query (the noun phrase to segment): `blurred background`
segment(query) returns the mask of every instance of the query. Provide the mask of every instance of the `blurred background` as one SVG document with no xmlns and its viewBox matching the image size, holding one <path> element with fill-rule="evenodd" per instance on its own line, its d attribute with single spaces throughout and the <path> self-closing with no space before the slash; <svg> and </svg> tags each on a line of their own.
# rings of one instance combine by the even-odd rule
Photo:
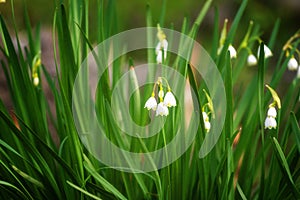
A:
<svg viewBox="0 0 300 200">
<path fill-rule="evenodd" d="M 281 18 L 281 28 L 279 38 L 280 43 L 288 39 L 300 26 L 300 0 L 249 0 L 243 19 L 245 27 L 240 27 L 241 33 L 244 33 L 249 21 L 252 20 L 256 23 L 260 24 L 265 33 L 261 36 L 267 38 L 277 18 Z M 116 9 L 119 31 L 139 27 L 145 26 L 146 22 L 145 17 L 146 9 L 146 5 L 149 4 L 155 25 L 159 18 L 162 6 L 162 0 L 116 0 Z M 15 12 L 17 24 L 19 29 L 24 28 L 24 1 L 26 2 L 30 17 L 33 26 L 40 22 L 44 26 L 52 26 L 54 10 L 55 10 L 55 1 L 27 0 L 14 0 Z M 180 30 L 183 18 L 188 16 L 191 22 L 193 22 L 201 8 L 204 1 L 186 0 L 178 0 L 174 1 L 168 0 L 166 13 L 165 26 L 167 28 L 174 24 L 175 30 Z M 220 14 L 220 23 L 223 23 L 224 19 L 227 18 L 232 21 L 242 0 L 215 0 L 211 9 L 200 29 L 199 37 L 204 39 L 210 36 L 210 32 L 212 28 L 214 13 L 214 7 L 218 7 Z M 12 22 L 10 0 L 6 0 L 8 2 L 0 4 L 0 12 L 11 26 Z M 89 0 L 90 14 L 90 22 L 92 23 L 96 17 L 93 12 L 97 8 L 96 3 L 97 0 Z M 94 29 L 91 25 L 90 30 Z"/>
<path fill-rule="evenodd" d="M 272 59 L 275 63 L 284 43 L 300 28 L 300 0 L 249 0 L 233 44 L 237 48 L 246 32 L 251 19 L 254 23 L 259 24 L 262 31 L 261 38 L 267 43 L 275 22 L 278 18 L 281 20 L 279 33 L 277 42 L 274 48 L 274 58 Z M 55 10 L 55 1 L 37 0 L 14 0 L 14 5 L 15 19 L 19 33 L 21 43 L 27 46 L 27 40 L 26 35 L 21 33 L 25 29 L 24 18 L 24 1 L 26 3 L 31 23 L 33 27 L 40 23 L 41 27 L 42 62 L 53 76 L 55 76 L 55 70 L 53 53 L 52 32 L 53 17 Z M 162 0 L 114 0 L 116 5 L 116 22 L 117 32 L 139 27 L 146 26 L 146 6 L 149 5 L 152 13 L 153 27 L 158 23 L 162 7 Z M 229 27 L 240 5 L 242 0 L 215 0 L 209 12 L 200 27 L 198 35 L 198 42 L 207 49 L 210 49 L 213 26 L 216 7 L 219 13 L 219 27 L 221 31 L 225 17 L 229 19 Z M 185 0 L 168 0 L 166 7 L 165 22 L 163 27 L 168 28 L 173 26 L 175 30 L 180 31 L 184 17 L 188 18 L 190 25 L 194 22 L 205 1 Z M 9 27 L 11 28 L 10 32 L 13 36 L 13 25 L 12 12 L 10 0 L 0 4 L 0 12 Z M 100 8 L 96 6 L 99 0 L 88 0 L 90 8 L 89 17 L 90 24 L 89 31 L 92 34 L 97 23 L 95 11 Z M 0 97 L 4 99 L 4 103 L 9 104 L 8 95 L 5 95 L 6 87 L 5 79 L 0 68 Z M 283 82 L 282 89 L 295 77 L 295 73 L 290 72 L 286 72 Z M 255 68 L 248 70 L 241 79 L 247 81 L 247 77 L 249 77 L 249 73 L 255 73 Z M 95 36 L 91 35 L 92 42 Z M 104 1 L 106 7 L 108 1 Z M 105 13 L 106 16 L 112 13 Z M 0 59 L 4 56 L 0 54 Z"/>
</svg>

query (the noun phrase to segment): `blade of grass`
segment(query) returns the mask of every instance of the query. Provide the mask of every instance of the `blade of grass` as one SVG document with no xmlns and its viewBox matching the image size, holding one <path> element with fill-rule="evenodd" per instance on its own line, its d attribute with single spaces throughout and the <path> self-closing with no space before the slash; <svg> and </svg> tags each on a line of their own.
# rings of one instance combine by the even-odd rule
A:
<svg viewBox="0 0 300 200">
<path fill-rule="evenodd" d="M 284 154 L 276 138 L 274 137 L 272 137 L 272 142 L 278 161 L 280 164 L 282 172 L 288 181 L 289 186 L 290 184 L 290 188 L 291 188 L 295 198 L 297 199 L 300 198 L 300 194 L 299 191 L 296 186 L 293 180 L 289 167 Z"/>
<path fill-rule="evenodd" d="M 67 181 L 67 185 L 68 184 L 75 189 L 92 198 L 93 199 L 100 200 L 102 199 L 92 194 L 78 186 L 67 180 L 66 183 Z"/>
<path fill-rule="evenodd" d="M 86 156 L 84 156 L 84 160 L 85 160 L 83 164 L 88 173 L 90 173 L 105 189 L 113 194 L 117 197 L 123 200 L 124 200 L 128 199 L 122 194 L 110 183 L 98 173 L 92 164 Z"/>
</svg>

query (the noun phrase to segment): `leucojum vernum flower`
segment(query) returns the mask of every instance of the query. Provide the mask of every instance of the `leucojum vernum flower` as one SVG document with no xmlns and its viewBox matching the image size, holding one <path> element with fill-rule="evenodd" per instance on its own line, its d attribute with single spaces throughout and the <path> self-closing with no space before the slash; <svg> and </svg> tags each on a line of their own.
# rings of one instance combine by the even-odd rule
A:
<svg viewBox="0 0 300 200">
<path fill-rule="evenodd" d="M 255 56 L 250 47 L 250 45 L 251 41 L 255 39 L 259 44 L 262 42 L 263 42 L 261 38 L 257 37 L 253 38 L 251 35 L 253 25 L 253 21 L 250 21 L 248 29 L 244 38 L 238 50 L 239 52 L 242 48 L 243 49 L 247 50 L 248 54 L 247 61 L 247 65 L 249 66 L 253 66 L 257 65 L 259 56 L 260 48 L 260 46 L 258 46 L 257 52 L 257 56 Z M 264 57 L 265 59 L 270 58 L 273 54 L 270 48 L 266 45 L 264 45 Z"/>
<path fill-rule="evenodd" d="M 219 42 L 218 55 L 220 55 L 223 49 L 223 45 L 224 46 L 227 35 L 227 27 L 228 19 L 225 19 L 223 27 L 221 34 L 220 40 Z M 237 52 L 235 48 L 234 48 L 232 44 L 230 44 L 229 43 L 228 50 L 230 53 L 230 58 L 232 58 L 232 59 L 237 57 Z"/>
<path fill-rule="evenodd" d="M 283 51 L 285 51 L 285 54 L 287 58 L 289 58 L 287 65 L 288 70 L 291 71 L 297 71 L 297 78 L 300 78 L 300 66 L 296 58 L 296 55 L 300 60 L 300 53 L 299 49 L 296 48 L 297 45 L 294 45 L 298 43 L 297 40 L 298 39 L 300 38 L 300 33 L 298 30 L 285 44 L 283 47 Z"/>
<path fill-rule="evenodd" d="M 204 88 L 203 91 L 205 94 L 207 101 L 207 103 L 202 106 L 202 115 L 204 122 L 204 127 L 206 132 L 208 133 L 210 131 L 211 127 L 210 118 L 209 120 L 209 116 L 210 114 L 212 118 L 216 117 L 214 116 L 214 112 L 213 103 L 210 97 Z"/>
<path fill-rule="evenodd" d="M 164 63 L 163 62 L 165 59 L 166 61 L 167 55 L 168 41 L 166 40 L 166 36 L 164 32 L 162 30 L 159 24 L 157 26 L 158 31 L 157 33 L 157 37 L 159 40 L 158 44 L 157 45 L 155 50 L 157 58 L 156 56 L 156 60 L 158 64 Z"/>
<path fill-rule="evenodd" d="M 32 70 L 32 78 L 33 84 L 34 86 L 38 86 L 40 81 L 39 80 L 38 70 L 41 64 L 41 60 L 39 55 L 38 55 L 33 59 Z"/>
<path fill-rule="evenodd" d="M 273 101 L 268 107 L 267 115 L 265 120 L 264 125 L 265 129 L 276 129 L 277 127 L 277 123 L 276 119 L 277 115 L 276 105 L 279 110 L 281 108 L 281 104 L 280 99 L 277 94 L 275 90 L 273 90 L 270 86 L 266 85 L 267 89 L 269 90 L 272 95 L 273 99 Z"/>
<path fill-rule="evenodd" d="M 146 101 L 144 108 L 146 108 L 149 110 L 157 111 L 156 112 L 156 116 L 165 116 L 169 115 L 169 108 L 177 106 L 176 99 L 172 92 L 168 82 L 165 77 L 158 77 L 158 79 L 155 83 L 153 89 L 151 97 Z M 158 86 L 159 87 L 158 96 L 159 102 L 158 105 L 155 96 L 155 91 Z M 163 82 L 164 80 L 167 86 L 167 92 L 165 95 L 164 92 Z"/>
</svg>

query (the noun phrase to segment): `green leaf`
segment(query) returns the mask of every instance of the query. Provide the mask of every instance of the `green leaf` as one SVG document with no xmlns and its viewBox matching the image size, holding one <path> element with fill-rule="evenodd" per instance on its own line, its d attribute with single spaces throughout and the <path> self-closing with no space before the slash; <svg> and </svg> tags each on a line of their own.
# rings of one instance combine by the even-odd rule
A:
<svg viewBox="0 0 300 200">
<path fill-rule="evenodd" d="M 296 114 L 292 112 L 290 113 L 291 121 L 292 129 L 295 137 L 296 143 L 299 153 L 300 153 L 300 130 L 299 125 L 297 119 L 295 115 Z"/>
<path fill-rule="evenodd" d="M 19 188 L 12 184 L 8 182 L 0 180 L 0 185 L 6 187 L 10 188 L 16 191 L 22 198 L 23 199 L 31 199 L 27 197 Z"/>
<path fill-rule="evenodd" d="M 273 147 L 274 151 L 275 149 L 276 156 L 281 167 L 282 172 L 284 176 L 285 176 L 288 181 L 288 183 L 291 187 L 293 193 L 295 197 L 295 198 L 299 199 L 300 198 L 300 194 L 295 184 L 290 171 L 287 161 L 283 152 L 280 146 L 280 145 L 275 137 L 272 137 Z"/>
<path fill-rule="evenodd" d="M 124 195 L 120 193 L 118 189 L 117 189 L 103 177 L 98 173 L 92 164 L 86 156 L 84 156 L 85 161 L 84 162 L 83 164 L 86 170 L 102 185 L 105 189 L 113 194 L 117 197 L 123 200 L 125 200 L 127 199 Z"/>
<path fill-rule="evenodd" d="M 92 194 L 78 186 L 67 180 L 66 183 L 67 181 L 67 185 L 68 184 L 75 189 L 92 198 L 93 199 L 100 200 L 102 199 Z"/>
<path fill-rule="evenodd" d="M 12 165 L 12 168 L 21 176 L 28 181 L 40 188 L 44 189 L 44 185 L 39 181 L 27 174 L 16 167 L 17 166 Z"/>
</svg>

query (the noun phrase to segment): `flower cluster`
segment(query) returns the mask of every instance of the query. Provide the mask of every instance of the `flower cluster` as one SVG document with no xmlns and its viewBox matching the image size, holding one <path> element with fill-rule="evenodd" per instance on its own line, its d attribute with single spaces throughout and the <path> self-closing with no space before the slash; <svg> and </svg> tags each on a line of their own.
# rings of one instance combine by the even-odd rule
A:
<svg viewBox="0 0 300 200">
<path fill-rule="evenodd" d="M 167 57 L 167 53 L 168 43 L 166 39 L 166 36 L 160 27 L 159 23 L 157 26 L 158 32 L 157 31 L 157 36 L 159 40 L 158 44 L 157 45 L 155 50 L 157 58 L 156 56 L 156 60 L 158 64 L 164 63 L 163 62 L 164 59 L 165 61 Z"/>
<path fill-rule="evenodd" d="M 277 104 L 278 109 L 282 108 L 281 107 L 280 99 L 279 98 L 277 94 L 270 86 L 266 85 L 266 86 L 269 90 L 271 93 L 273 98 L 273 102 L 270 104 L 267 112 L 267 116 L 264 123 L 265 129 L 275 129 L 277 128 L 277 124 L 276 120 L 277 112 L 275 107 Z"/>
<path fill-rule="evenodd" d="M 247 32 L 241 45 L 239 49 L 243 48 L 247 49 L 249 55 L 247 59 L 247 62 L 248 66 L 255 66 L 257 63 L 257 58 L 259 57 L 260 47 L 258 47 L 257 56 L 257 57 L 253 54 L 251 50 L 248 46 L 249 39 L 253 24 L 252 20 L 251 22 L 250 20 L 250 24 Z M 227 27 L 228 19 L 225 19 L 219 43 L 219 47 L 217 52 L 219 56 L 221 53 L 226 40 L 227 31 Z M 229 43 L 228 50 L 230 53 L 230 59 L 237 58 L 237 52 L 235 48 L 234 48 L 232 44 L 230 44 Z M 264 45 L 264 50 L 265 58 L 269 58 L 270 57 L 273 55 L 272 52 L 268 46 Z M 260 38 L 256 38 L 259 43 L 263 42 L 262 41 Z"/>
<path fill-rule="evenodd" d="M 157 111 L 156 112 L 156 116 L 166 116 L 169 114 L 169 110 L 168 108 L 177 106 L 175 97 L 171 91 L 170 87 L 167 80 L 165 78 L 161 77 L 159 77 L 157 82 L 154 85 L 154 86 L 151 97 L 146 101 L 144 108 L 146 108 L 149 110 Z M 159 102 L 158 105 L 155 97 L 155 89 L 157 85 L 159 88 L 158 94 L 159 100 Z M 164 92 L 163 85 L 162 81 L 164 80 L 166 82 L 168 89 L 167 93 L 165 95 Z"/>
<path fill-rule="evenodd" d="M 249 66 L 253 66 L 257 65 L 257 58 L 259 58 L 260 51 L 260 47 L 259 45 L 257 52 L 257 57 L 255 57 L 255 56 L 249 48 L 247 46 L 247 49 L 249 53 L 247 60 L 248 67 Z M 264 44 L 264 52 L 265 58 L 269 58 L 270 57 L 273 55 L 272 52 L 268 46 Z M 262 42 L 260 39 L 259 42 Z"/>
</svg>

